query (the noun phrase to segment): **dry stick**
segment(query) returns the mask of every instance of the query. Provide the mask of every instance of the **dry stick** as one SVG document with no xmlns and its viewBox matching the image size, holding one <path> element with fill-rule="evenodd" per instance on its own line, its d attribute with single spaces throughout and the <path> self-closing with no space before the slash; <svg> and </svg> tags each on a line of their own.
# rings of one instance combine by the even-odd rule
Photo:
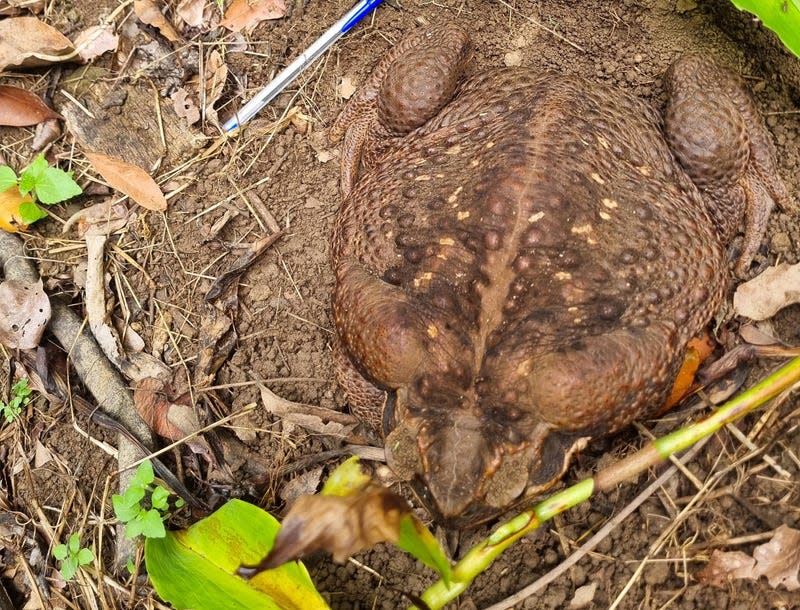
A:
<svg viewBox="0 0 800 610">
<path fill-rule="evenodd" d="M 603 540 L 623 522 L 678 471 L 678 467 L 673 464 L 607 523 L 593 536 L 570 556 L 549 572 L 513 595 L 498 603 L 488 607 L 484 610 L 505 610 L 535 594 L 554 581 L 589 553 Z M 691 462 L 710 438 L 706 438 L 699 442 L 683 455 L 678 458 L 683 464 Z"/>
</svg>

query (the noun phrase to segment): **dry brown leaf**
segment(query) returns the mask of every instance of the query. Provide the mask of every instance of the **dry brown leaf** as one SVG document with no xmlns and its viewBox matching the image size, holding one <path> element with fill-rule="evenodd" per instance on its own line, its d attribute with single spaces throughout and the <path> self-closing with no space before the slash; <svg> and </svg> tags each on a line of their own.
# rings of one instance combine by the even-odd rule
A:
<svg viewBox="0 0 800 610">
<path fill-rule="evenodd" d="M 119 43 L 119 38 L 114 32 L 114 27 L 110 24 L 104 24 L 91 27 L 79 33 L 75 40 L 74 45 L 81 59 L 85 63 L 109 51 L 115 51 Z"/>
<path fill-rule="evenodd" d="M 731 579 L 747 578 L 756 579 L 754 568 L 756 562 L 754 558 L 740 551 L 723 552 L 718 550 L 714 550 L 707 565 L 695 574 L 698 581 L 705 584 L 711 584 L 717 586 L 724 586 Z"/>
<path fill-rule="evenodd" d="M 284 0 L 234 0 L 228 8 L 220 25 L 232 31 L 237 32 L 244 29 L 251 30 L 258 26 L 262 21 L 281 18 L 285 15 L 286 9 Z"/>
<path fill-rule="evenodd" d="M 61 124 L 58 119 L 47 119 L 36 126 L 34 137 L 31 143 L 31 149 L 35 152 L 41 151 L 56 140 L 61 137 L 62 133 Z"/>
<path fill-rule="evenodd" d="M 321 407 L 293 402 L 285 399 L 275 394 L 265 386 L 259 385 L 262 401 L 267 412 L 280 418 L 284 421 L 298 425 L 309 431 L 319 434 L 347 439 L 350 439 L 359 423 L 357 419 L 350 415 Z"/>
<path fill-rule="evenodd" d="M 0 125 L 18 127 L 35 125 L 49 119 L 64 119 L 61 115 L 50 108 L 36 95 L 28 91 L 12 86 L 0 85 Z"/>
<path fill-rule="evenodd" d="M 213 106 L 219 99 L 223 91 L 228 72 L 227 66 L 222 58 L 222 56 L 216 49 L 212 49 L 208 55 L 205 64 L 205 79 L 204 83 L 205 97 L 205 104 L 204 111 L 206 118 L 215 123 L 219 122 L 216 111 Z"/>
<path fill-rule="evenodd" d="M 30 283 L 14 280 L 6 280 L 0 284 L 0 343 L 10 349 L 32 349 L 37 347 L 50 317 L 51 310 L 48 296 L 44 293 L 42 280 L 40 279 L 35 283 Z"/>
<path fill-rule="evenodd" d="M 185 23 L 191 27 L 200 27 L 203 23 L 203 16 L 205 5 L 205 0 L 183 0 L 177 5 L 176 12 Z"/>
<path fill-rule="evenodd" d="M 35 17 L 16 17 L 0 20 L 0 71 L 12 68 L 25 68 L 48 65 L 69 59 L 74 57 L 74 49 L 70 40 L 52 27 L 42 22 Z"/>
<path fill-rule="evenodd" d="M 299 497 L 284 519 L 272 549 L 258 567 L 259 571 L 275 567 L 293 559 L 297 559 L 319 550 L 330 552 L 336 562 L 342 562 L 352 555 L 383 541 L 395 542 L 399 539 L 401 518 L 411 510 L 403 498 L 386 488 L 369 484 L 366 488 L 350 496 L 306 495 Z"/>
<path fill-rule="evenodd" d="M 177 441 L 199 431 L 201 427 L 188 393 L 184 393 L 174 397 L 175 390 L 171 385 L 156 377 L 147 377 L 139 380 L 136 384 L 134 391 L 134 404 L 141 417 L 154 432 L 171 441 Z M 208 455 L 210 453 L 206 444 L 201 437 L 195 437 L 186 443 L 194 452 Z"/>
<path fill-rule="evenodd" d="M 729 579 L 756 579 L 766 576 L 771 587 L 783 586 L 790 591 L 800 590 L 800 581 L 798 577 L 800 570 L 800 531 L 783 525 L 776 530 L 769 541 L 755 548 L 752 557 L 740 551 L 726 552 L 714 551 L 706 567 L 694 575 L 701 582 L 721 586 L 725 585 Z"/>
<path fill-rule="evenodd" d="M 785 525 L 781 525 L 775 532 L 772 539 L 766 543 L 754 548 L 753 556 L 757 562 L 756 570 L 757 576 L 766 576 L 770 585 L 776 588 L 782 585 L 789 591 L 794 591 L 800 589 L 800 581 L 797 576 L 800 571 L 800 531 L 796 530 Z"/>
<path fill-rule="evenodd" d="M 356 91 L 356 87 L 354 83 L 352 78 L 348 76 L 344 76 L 340 81 L 337 87 L 336 91 L 338 96 L 348 101 Z"/>
<path fill-rule="evenodd" d="M 173 102 L 173 109 L 178 116 L 186 119 L 188 125 L 192 125 L 200 120 L 200 111 L 190 96 L 189 92 L 185 88 L 181 87 L 173 92 L 170 96 Z"/>
<path fill-rule="evenodd" d="M 754 278 L 738 286 L 734 295 L 733 301 L 735 312 L 740 315 L 756 320 L 763 320 L 771 317 L 781 309 L 789 305 L 800 302 L 800 263 L 793 265 L 785 263 L 771 267 Z"/>
<path fill-rule="evenodd" d="M 141 206 L 154 211 L 166 211 L 167 201 L 159 187 L 148 173 L 139 167 L 118 159 L 100 153 L 86 152 L 85 156 L 111 187 L 124 193 Z"/>
<path fill-rule="evenodd" d="M 151 0 L 135 0 L 134 5 L 134 11 L 139 20 L 158 29 L 161 34 L 171 42 L 176 42 L 181 40 L 181 38 L 172 25 L 161 12 L 157 4 Z"/>
</svg>

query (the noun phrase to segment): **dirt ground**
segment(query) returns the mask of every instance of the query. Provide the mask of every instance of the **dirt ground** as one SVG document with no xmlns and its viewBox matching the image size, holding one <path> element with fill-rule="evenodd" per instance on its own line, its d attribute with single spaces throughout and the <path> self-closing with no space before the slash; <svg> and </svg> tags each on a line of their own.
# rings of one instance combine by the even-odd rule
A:
<svg viewBox="0 0 800 610">
<path fill-rule="evenodd" d="M 165 214 L 142 213 L 107 258 L 115 292 L 124 296 L 132 325 L 144 338 L 146 349 L 174 368 L 192 371 L 201 350 L 204 295 L 247 245 L 269 234 L 269 214 L 285 233 L 240 279 L 235 348 L 197 404 L 207 424 L 254 402 L 255 410 L 216 431 L 234 450 L 226 455 L 234 479 L 208 478 L 205 463 L 171 453 L 165 458 L 195 493 L 209 503 L 240 496 L 280 515 L 298 488 L 313 487 L 342 458 L 316 459 L 323 452 L 340 448 L 343 441 L 310 432 L 265 413 L 258 381 L 285 399 L 340 410 L 347 408 L 332 376 L 330 298 L 333 284 L 327 242 L 337 204 L 338 150 L 327 143 L 326 131 L 345 102 L 337 92 L 343 79 L 358 87 L 387 49 L 418 25 L 457 19 L 473 32 L 476 71 L 506 64 L 580 75 L 617 86 L 662 106 L 661 75 L 674 58 L 689 51 L 711 56 L 746 76 L 776 145 L 779 170 L 792 194 L 800 188 L 800 86 L 796 62 L 750 19 L 721 1 L 649 0 L 619 2 L 404 0 L 379 8 L 262 113 L 242 136 L 212 149 L 213 137 L 187 144 L 183 136 L 203 136 L 195 127 L 169 141 L 157 174 L 172 175 L 165 190 L 177 190 Z M 734 581 L 722 588 L 699 584 L 695 577 L 714 549 L 750 551 L 780 524 L 800 527 L 800 434 L 797 397 L 736 424 L 758 450 L 751 450 L 727 431 L 713 438 L 687 467 L 692 476 L 675 475 L 591 552 L 540 592 L 513 607 L 529 609 L 568 608 L 579 586 L 597 585 L 587 608 L 654 609 L 730 609 L 800 608 L 800 596 L 762 581 Z M 25 426 L 0 428 L 1 455 L 0 506 L 20 522 L 30 522 L 29 537 L 44 515 L 61 529 L 113 536 L 108 504 L 101 514 L 103 488 L 115 472 L 115 460 L 88 436 L 113 445 L 116 437 L 67 405 L 56 407 L 36 400 L 28 410 Z M 160 97 L 163 112 L 170 112 L 169 88 L 189 81 L 196 71 L 198 50 L 227 49 L 228 85 L 217 112 L 224 118 L 351 7 L 352 0 L 297 0 L 284 18 L 266 23 L 248 36 L 249 46 L 221 31 L 189 32 L 160 70 L 144 70 L 137 80 L 119 58 L 95 60 L 99 66 L 124 74 L 124 87 Z M 449 608 L 486 608 L 505 599 L 549 571 L 625 507 L 661 470 L 657 469 L 564 514 L 508 551 Z M 432 573 L 399 551 L 381 546 L 341 566 L 320 555 L 305 561 L 314 581 L 335 609 L 402 608 L 410 603 L 403 593 L 419 594 L 435 580 Z M 54 571 L 19 540 L 0 546 L 0 575 L 16 606 L 34 608 L 29 574 L 47 585 L 55 607 L 89 608 L 95 592 L 56 582 Z M 49 286 L 74 295 L 79 304 L 78 269 L 86 254 L 82 244 L 51 221 L 37 225 L 25 239 Z M 800 261 L 800 222 L 791 213 L 775 211 L 758 264 Z M 612 440 L 594 442 L 566 475 L 573 482 L 644 443 L 645 435 L 633 429 Z M 68 34 L 93 24 L 117 6 L 108 0 L 68 0 L 50 5 L 49 22 Z M 122 586 L 103 592 L 101 607 L 153 608 L 152 589 L 109 573 Z M 20 130 L 1 129 L 0 138 L 6 161 L 18 167 L 32 156 Z M 772 320 L 776 335 L 791 345 L 800 342 L 800 308 L 794 305 Z M 456 534 L 436 530 L 458 557 L 489 532 L 485 529 Z M 690 406 L 644 426 L 658 435 L 677 428 L 700 411 Z M 293 106 L 305 116 L 274 131 L 270 126 Z M 99 117 L 110 122 L 125 118 L 124 104 Z M 53 459 L 35 467 L 33 458 L 41 444 Z M 767 361 L 750 372 L 750 384 L 776 363 Z M 65 114 L 70 102 L 57 93 L 53 103 Z M 137 36 L 158 40 L 153 29 L 142 26 Z M 69 132 L 55 148 L 70 152 Z M 56 213 L 65 218 L 74 210 L 65 205 Z M 74 66 L 59 74 L 65 84 Z"/>
</svg>

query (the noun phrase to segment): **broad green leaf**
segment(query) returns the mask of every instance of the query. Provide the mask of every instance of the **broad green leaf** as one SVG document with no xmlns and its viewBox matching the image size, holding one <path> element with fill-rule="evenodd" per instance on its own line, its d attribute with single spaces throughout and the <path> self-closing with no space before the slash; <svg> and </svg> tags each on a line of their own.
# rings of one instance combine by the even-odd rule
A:
<svg viewBox="0 0 800 610">
<path fill-rule="evenodd" d="M 21 219 L 26 225 L 30 225 L 38 220 L 47 216 L 47 213 L 42 210 L 39 206 L 30 201 L 20 202 L 19 209 L 19 214 Z"/>
<path fill-rule="evenodd" d="M 196 610 L 330 610 L 316 590 L 304 566 L 298 562 L 289 562 L 275 569 L 262 572 L 247 581 L 234 574 L 239 566 L 257 564 L 272 547 L 279 525 L 273 517 L 255 506 L 239 500 L 231 500 L 214 513 L 185 530 L 170 532 L 163 539 L 146 539 L 145 544 L 145 559 L 149 575 L 158 594 L 177 609 L 192 608 Z"/>
<path fill-rule="evenodd" d="M 434 536 L 418 519 L 411 514 L 407 514 L 400 522 L 400 535 L 397 546 L 407 552 L 427 566 L 437 572 L 446 584 L 450 581 L 451 564 L 447 556 Z"/>
<path fill-rule="evenodd" d="M 362 471 L 359 461 L 358 456 L 352 456 L 346 460 L 335 469 L 324 483 L 321 495 L 342 496 L 347 496 L 352 494 L 365 487 L 370 481 L 370 477 Z"/>
<path fill-rule="evenodd" d="M 11 187 L 16 185 L 18 179 L 13 169 L 9 166 L 0 166 L 0 191 L 3 191 Z"/>
<path fill-rule="evenodd" d="M 53 548 L 52 553 L 55 558 L 60 561 L 63 561 L 69 554 L 67 545 L 63 544 L 59 544 Z"/>
<path fill-rule="evenodd" d="M 77 556 L 78 563 L 81 565 L 85 565 L 94 561 L 94 555 L 92 551 L 88 548 L 81 548 L 78 553 Z"/>
<path fill-rule="evenodd" d="M 72 178 L 71 172 L 67 172 L 55 167 L 48 167 L 35 183 L 35 191 L 37 199 L 42 203 L 47 204 L 53 204 L 70 199 L 82 193 L 82 189 Z"/>
<path fill-rule="evenodd" d="M 152 463 L 148 460 L 139 465 L 132 478 L 129 485 L 134 486 L 145 487 L 154 481 L 154 475 Z"/>
<path fill-rule="evenodd" d="M 73 577 L 76 572 L 78 568 L 78 564 L 76 558 L 71 555 L 62 562 L 60 570 L 62 576 L 65 580 L 69 580 Z"/>
<path fill-rule="evenodd" d="M 126 492 L 126 496 L 122 496 L 115 494 L 112 497 L 112 503 L 115 514 L 120 521 L 126 523 L 138 516 L 141 510 L 138 500 L 134 502 L 130 502 Z"/>
<path fill-rule="evenodd" d="M 70 537 L 68 543 L 70 554 L 74 555 L 77 554 L 80 548 L 80 538 L 78 533 L 73 533 Z"/>
<path fill-rule="evenodd" d="M 163 522 L 163 516 L 155 509 L 150 509 L 143 512 L 138 520 L 141 527 L 141 534 L 148 538 L 162 538 L 167 534 Z"/>
<path fill-rule="evenodd" d="M 21 174 L 19 182 L 19 187 L 20 193 L 24 195 L 34 190 L 39 181 L 49 166 L 43 154 L 39 154 L 34 160 Z"/>
<path fill-rule="evenodd" d="M 740 10 L 745 10 L 756 15 L 762 21 L 765 26 L 776 33 L 784 44 L 795 56 L 800 57 L 800 3 L 796 0 L 732 0 L 733 4 Z"/>
<path fill-rule="evenodd" d="M 162 486 L 158 485 L 153 491 L 151 497 L 151 505 L 155 508 L 162 511 L 168 508 L 167 500 L 170 492 Z"/>
</svg>

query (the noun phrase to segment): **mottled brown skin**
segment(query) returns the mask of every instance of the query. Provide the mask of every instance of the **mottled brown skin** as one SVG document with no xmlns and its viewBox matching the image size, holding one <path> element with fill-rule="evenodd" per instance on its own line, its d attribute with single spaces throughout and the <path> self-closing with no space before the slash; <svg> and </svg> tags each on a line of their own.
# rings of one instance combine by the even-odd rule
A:
<svg viewBox="0 0 800 610">
<path fill-rule="evenodd" d="M 698 57 L 680 59 L 664 80 L 670 101 L 664 121 L 649 105 L 623 92 L 575 78 L 505 67 L 464 77 L 470 54 L 469 39 L 459 26 L 445 25 L 417 31 L 384 59 L 332 128 L 333 139 L 345 135 L 341 182 L 344 199 L 335 222 L 331 251 L 336 277 L 333 311 L 339 342 L 335 369 L 355 413 L 384 432 L 388 464 L 412 484 L 434 515 L 451 525 L 464 526 L 487 519 L 551 487 L 564 474 L 572 455 L 592 437 L 611 433 L 658 410 L 668 398 L 688 343 L 714 315 L 728 283 L 726 246 L 745 217 L 744 247 L 736 269 L 745 271 L 761 240 L 770 208 L 787 197 L 775 169 L 768 138 L 746 89 L 734 75 Z"/>
</svg>

